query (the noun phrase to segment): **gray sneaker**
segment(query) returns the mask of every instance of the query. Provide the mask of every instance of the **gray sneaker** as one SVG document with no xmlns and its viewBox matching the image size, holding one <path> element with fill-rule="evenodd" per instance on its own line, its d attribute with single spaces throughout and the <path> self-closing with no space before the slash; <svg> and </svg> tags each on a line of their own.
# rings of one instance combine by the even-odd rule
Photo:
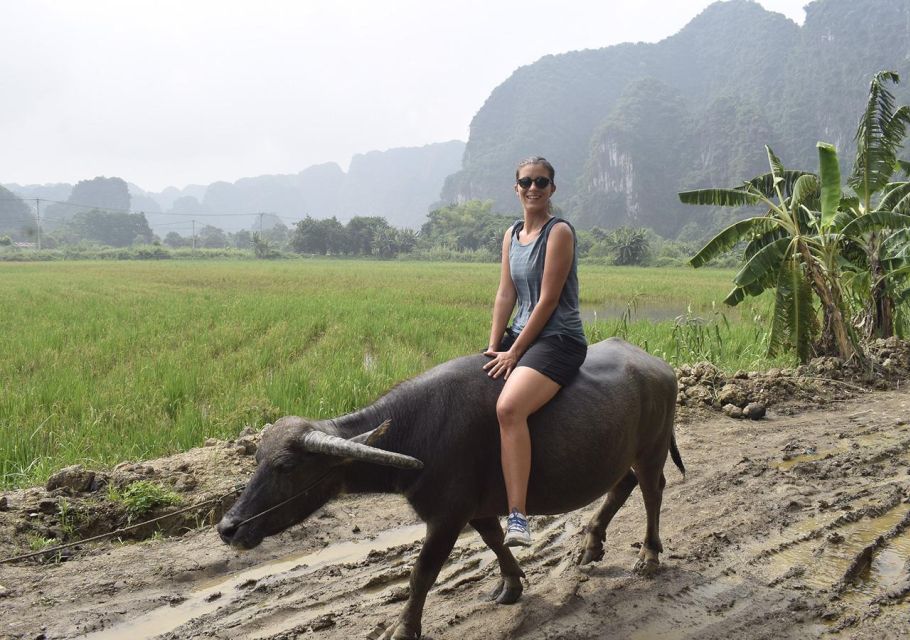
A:
<svg viewBox="0 0 910 640">
<path fill-rule="evenodd" d="M 513 509 L 507 520 L 506 532 L 504 542 L 505 546 L 509 547 L 524 546 L 530 546 L 531 542 L 531 538 L 528 521 L 525 515 L 521 513 L 517 510 Z"/>
</svg>

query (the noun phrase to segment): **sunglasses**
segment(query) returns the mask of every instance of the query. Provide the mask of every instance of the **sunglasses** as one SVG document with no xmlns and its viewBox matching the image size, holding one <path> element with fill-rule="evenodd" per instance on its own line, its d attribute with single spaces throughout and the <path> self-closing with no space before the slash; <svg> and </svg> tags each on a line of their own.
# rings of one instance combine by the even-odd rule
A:
<svg viewBox="0 0 910 640">
<path fill-rule="evenodd" d="M 538 177 L 536 178 L 524 177 L 517 180 L 517 183 L 519 187 L 525 190 L 529 189 L 533 183 L 538 189 L 544 189 L 550 186 L 551 180 L 547 177 Z"/>
</svg>

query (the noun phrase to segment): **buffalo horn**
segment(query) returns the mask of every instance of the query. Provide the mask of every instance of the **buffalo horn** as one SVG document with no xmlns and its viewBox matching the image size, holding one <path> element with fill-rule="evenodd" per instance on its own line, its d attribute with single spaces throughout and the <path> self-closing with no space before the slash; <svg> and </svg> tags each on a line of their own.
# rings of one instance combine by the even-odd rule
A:
<svg viewBox="0 0 910 640">
<path fill-rule="evenodd" d="M 303 449 L 310 452 L 353 459 L 361 461 L 407 469 L 423 469 L 423 463 L 418 459 L 405 455 L 376 448 L 313 430 L 306 433 L 301 440 Z"/>
</svg>

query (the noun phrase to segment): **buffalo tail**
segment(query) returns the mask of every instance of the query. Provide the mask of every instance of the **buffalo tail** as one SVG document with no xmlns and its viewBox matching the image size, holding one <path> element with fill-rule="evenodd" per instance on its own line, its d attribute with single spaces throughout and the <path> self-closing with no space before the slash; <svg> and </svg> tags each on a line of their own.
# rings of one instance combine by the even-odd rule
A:
<svg viewBox="0 0 910 640">
<path fill-rule="evenodd" d="M 680 453 L 678 449 L 675 437 L 675 433 L 671 433 L 671 437 L 670 450 L 671 457 L 674 463 L 683 475 L 683 479 L 685 479 L 686 470 L 682 461 Z"/>
</svg>

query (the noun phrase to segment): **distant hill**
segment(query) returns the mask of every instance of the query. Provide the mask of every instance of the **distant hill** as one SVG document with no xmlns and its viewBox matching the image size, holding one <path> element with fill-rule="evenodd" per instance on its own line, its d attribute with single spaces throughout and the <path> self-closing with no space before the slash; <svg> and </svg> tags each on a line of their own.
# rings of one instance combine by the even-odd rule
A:
<svg viewBox="0 0 910 640">
<path fill-rule="evenodd" d="M 209 185 L 191 185 L 181 189 L 170 187 L 159 193 L 145 191 L 135 184 L 128 183 L 129 197 L 125 204 L 121 197 L 119 206 L 146 213 L 151 228 L 162 237 L 170 230 L 189 236 L 192 223 L 191 214 L 198 214 L 197 228 L 205 223 L 228 231 L 256 228 L 259 223 L 259 212 L 268 214 L 274 225 L 275 215 L 288 225 L 308 215 L 314 218 L 338 217 L 343 223 L 354 216 L 383 216 L 394 226 L 418 229 L 424 223 L 431 205 L 437 202 L 445 177 L 460 169 L 465 144 L 459 140 L 413 148 L 400 148 L 355 155 L 346 174 L 335 162 L 311 166 L 296 174 L 272 175 L 245 178 L 232 182 L 216 182 Z M 70 184 L 28 185 L 6 184 L 8 190 L 23 198 L 79 202 Z M 71 205 L 51 205 L 50 210 L 56 218 L 70 217 L 77 209 Z M 91 198 L 86 204 L 101 206 L 101 202 Z"/>
<path fill-rule="evenodd" d="M 472 121 L 462 170 L 447 178 L 441 200 L 493 199 L 498 210 L 513 211 L 518 208 L 512 187 L 515 162 L 530 155 L 545 155 L 557 168 L 558 191 L 554 201 L 581 227 L 649 226 L 667 237 L 699 238 L 729 221 L 730 213 L 678 204 L 676 191 L 698 187 L 735 185 L 768 168 L 762 145 L 769 144 L 789 168 L 817 168 L 816 141 L 835 143 L 848 170 L 852 164 L 854 133 L 873 73 L 884 68 L 897 71 L 904 81 L 896 91 L 900 102 L 910 103 L 910 3 L 906 0 L 817 0 L 808 4 L 803 27 L 748 0 L 731 0 L 710 5 L 678 33 L 658 43 L 626 44 L 547 57 L 517 70 L 494 90 Z"/>
</svg>

